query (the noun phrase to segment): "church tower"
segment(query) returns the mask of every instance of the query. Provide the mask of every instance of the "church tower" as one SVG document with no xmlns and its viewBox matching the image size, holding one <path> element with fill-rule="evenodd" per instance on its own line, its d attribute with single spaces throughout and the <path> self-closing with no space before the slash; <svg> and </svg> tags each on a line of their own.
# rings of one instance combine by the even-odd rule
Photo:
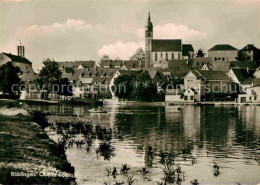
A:
<svg viewBox="0 0 260 185">
<path fill-rule="evenodd" d="M 153 37 L 153 25 L 151 21 L 150 12 L 149 13 L 146 27 L 145 28 L 145 68 L 146 70 L 150 69 L 151 65 L 150 61 L 151 53 L 151 44 Z"/>
<path fill-rule="evenodd" d="M 17 55 L 23 58 L 25 57 L 25 52 L 24 47 L 25 46 L 21 45 L 21 39 L 20 41 L 20 45 L 17 46 Z"/>
</svg>

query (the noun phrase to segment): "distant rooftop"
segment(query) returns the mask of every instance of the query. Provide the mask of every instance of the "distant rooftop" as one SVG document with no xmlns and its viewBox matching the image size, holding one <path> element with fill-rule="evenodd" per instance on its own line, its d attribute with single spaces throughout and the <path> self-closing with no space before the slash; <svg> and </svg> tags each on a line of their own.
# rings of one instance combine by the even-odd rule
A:
<svg viewBox="0 0 260 185">
<path fill-rule="evenodd" d="M 32 64 L 28 59 L 15 55 L 14 55 L 10 53 L 8 54 L 9 53 L 4 53 L 4 52 L 2 53 L 11 59 L 11 61 L 16 62 L 18 62 L 28 64 Z"/>
<path fill-rule="evenodd" d="M 216 45 L 210 49 L 208 50 L 210 51 L 212 51 L 217 50 L 215 51 L 224 50 L 238 50 L 238 49 L 228 44 L 218 44 L 220 45 Z"/>
</svg>

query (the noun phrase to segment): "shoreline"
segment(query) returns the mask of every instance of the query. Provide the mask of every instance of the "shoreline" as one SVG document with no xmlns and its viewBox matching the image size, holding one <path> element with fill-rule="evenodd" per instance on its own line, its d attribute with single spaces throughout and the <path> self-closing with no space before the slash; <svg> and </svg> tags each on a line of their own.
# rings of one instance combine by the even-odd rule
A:
<svg viewBox="0 0 260 185">
<path fill-rule="evenodd" d="M 1 142 L 0 147 L 1 152 L 0 159 L 0 184 L 50 184 L 75 184 L 74 168 L 68 161 L 64 148 L 61 148 L 58 143 L 51 139 L 43 129 L 42 118 L 37 115 L 25 116 L 20 114 L 16 115 L 5 115 L 1 114 L 0 119 L 1 124 L 0 127 Z"/>
<path fill-rule="evenodd" d="M 152 102 L 132 101 L 120 101 L 113 99 L 104 99 L 102 102 L 101 100 L 97 101 L 75 100 L 77 101 L 63 101 L 43 100 L 16 100 L 4 99 L 0 99 L 0 106 L 4 106 L 11 102 L 19 102 L 24 103 L 28 105 L 92 105 L 90 106 L 97 105 L 105 105 L 109 104 L 126 105 L 137 105 L 158 106 L 163 106 L 184 105 L 190 105 L 205 106 L 209 105 L 220 106 L 230 105 L 234 106 L 245 105 L 260 106 L 260 102 L 258 103 L 238 103 L 231 101 L 233 102 L 216 102 L 212 101 L 202 102 Z"/>
</svg>

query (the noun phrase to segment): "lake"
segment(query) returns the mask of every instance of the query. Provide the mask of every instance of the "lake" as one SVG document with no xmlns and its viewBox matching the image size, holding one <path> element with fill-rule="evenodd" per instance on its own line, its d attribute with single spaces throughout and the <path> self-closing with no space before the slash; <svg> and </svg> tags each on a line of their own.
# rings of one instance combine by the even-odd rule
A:
<svg viewBox="0 0 260 185">
<path fill-rule="evenodd" d="M 128 175 L 133 175 L 135 180 L 133 184 L 157 184 L 157 182 L 162 182 L 164 165 L 160 163 L 162 153 L 174 153 L 174 168 L 181 167 L 182 174 L 180 184 L 190 184 L 194 179 L 198 179 L 200 184 L 256 184 L 260 182 L 260 106 L 201 106 L 187 105 L 183 106 L 180 112 L 176 111 L 176 107 L 172 106 L 130 105 L 117 105 L 109 104 L 104 106 L 108 113 L 97 114 L 95 113 L 84 115 L 87 119 L 118 132 L 120 131 L 121 139 L 112 134 L 111 144 L 115 149 L 114 153 L 115 155 L 106 160 L 101 156 L 97 156 L 96 151 L 100 142 L 97 138 L 88 152 L 85 147 L 78 148 L 75 146 L 66 148 L 67 159 L 75 168 L 75 176 L 79 184 L 115 184 L 115 182 L 124 182 L 125 185 L 127 180 L 126 175 L 118 175 L 114 178 L 110 176 L 108 178 L 105 167 L 111 169 L 115 166 L 119 172 L 122 164 L 128 164 L 131 168 Z M 85 106 L 57 105 L 42 106 L 33 106 L 34 109 L 55 112 L 76 114 L 81 115 L 86 113 L 89 108 Z M 138 171 L 143 167 L 147 167 L 149 171 L 145 180 Z M 57 134 L 47 129 L 49 136 L 55 139 Z M 215 170 L 214 165 L 218 166 L 218 174 Z M 80 138 L 81 134 L 76 137 Z"/>
</svg>

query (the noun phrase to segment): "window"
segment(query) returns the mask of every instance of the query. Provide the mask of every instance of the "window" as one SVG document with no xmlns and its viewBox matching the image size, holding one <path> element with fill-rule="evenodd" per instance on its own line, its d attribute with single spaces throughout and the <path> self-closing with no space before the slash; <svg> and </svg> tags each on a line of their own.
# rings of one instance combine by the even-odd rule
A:
<svg viewBox="0 0 260 185">
<path fill-rule="evenodd" d="M 251 96 L 250 95 L 249 100 L 252 100 Z"/>
<path fill-rule="evenodd" d="M 195 98 L 192 96 L 190 96 L 190 100 L 193 100 Z"/>
<path fill-rule="evenodd" d="M 180 53 L 178 53 L 178 59 L 180 59 Z"/>
<path fill-rule="evenodd" d="M 155 61 L 157 61 L 157 53 L 155 53 Z"/>
<path fill-rule="evenodd" d="M 163 57 L 163 53 L 161 53 L 161 59 Z"/>
<path fill-rule="evenodd" d="M 168 53 L 166 53 L 165 56 L 165 60 L 168 61 Z"/>
<path fill-rule="evenodd" d="M 189 98 L 186 96 L 184 96 L 184 100 L 187 100 Z"/>
<path fill-rule="evenodd" d="M 172 53 L 172 59 L 174 59 L 174 53 Z"/>
<path fill-rule="evenodd" d="M 223 61 L 226 59 L 223 57 L 222 60 Z"/>
</svg>

